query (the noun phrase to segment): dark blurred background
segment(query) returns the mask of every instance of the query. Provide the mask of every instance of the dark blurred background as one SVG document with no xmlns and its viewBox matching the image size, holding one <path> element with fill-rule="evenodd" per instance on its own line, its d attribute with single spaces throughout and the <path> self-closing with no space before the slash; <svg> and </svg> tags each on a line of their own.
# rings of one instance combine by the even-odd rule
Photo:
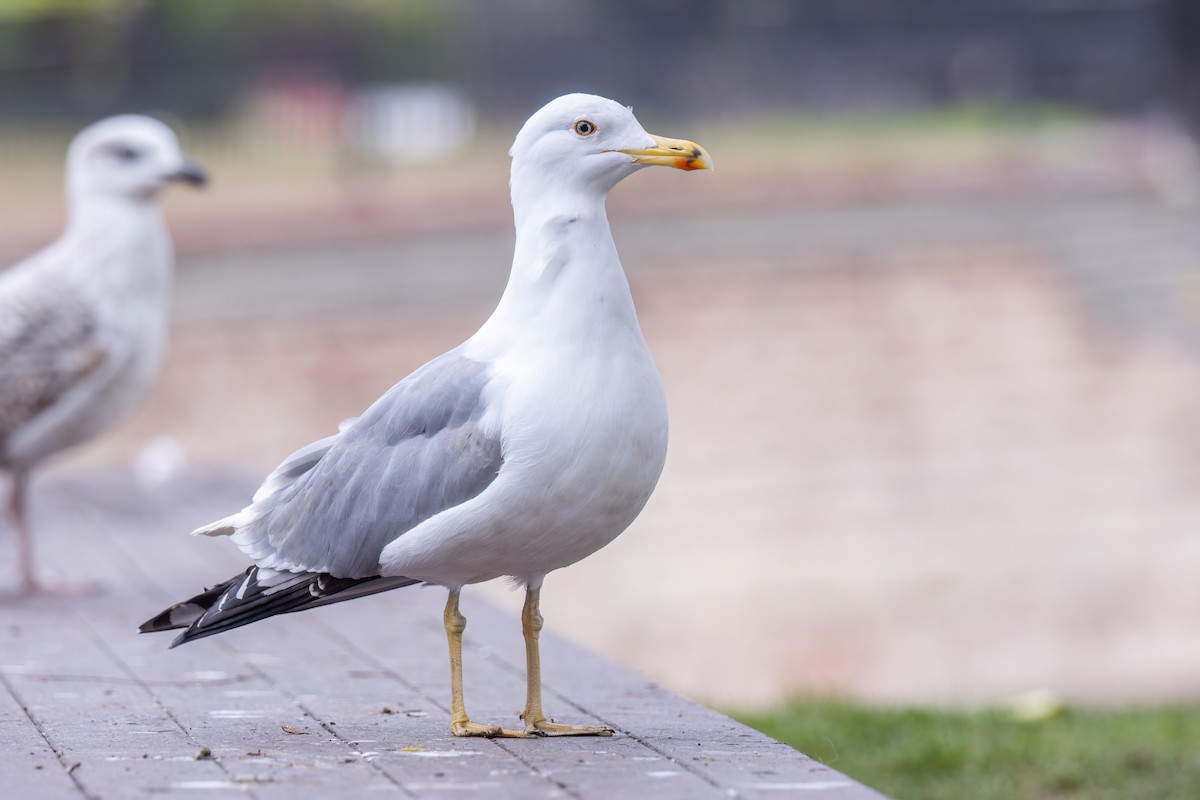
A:
<svg viewBox="0 0 1200 800">
<path fill-rule="evenodd" d="M 792 693 L 831 693 L 887 701 L 996 702 L 1032 690 L 1091 703 L 1174 700 L 1200 694 L 1200 360 L 1200 252 L 1197 165 L 1191 131 L 1200 119 L 1200 6 L 1185 0 L 512 0 L 484 3 L 423 0 L 163 0 L 0 0 L 0 253 L 8 264 L 52 238 L 61 224 L 62 153 L 79 126 L 113 112 L 151 112 L 169 121 L 215 176 L 210 192 L 166 198 L 180 259 L 172 350 L 151 399 L 115 432 L 64 462 L 61 470 L 132 469 L 148 487 L 207 468 L 260 476 L 299 444 L 327 434 L 414 367 L 473 333 L 498 298 L 512 253 L 506 150 L 522 120 L 558 93 L 589 90 L 631 104 L 648 130 L 703 142 L 717 161 L 711 176 L 648 170 L 617 188 L 610 203 L 613 228 L 672 406 L 672 453 L 658 493 L 641 519 L 616 544 L 547 585 L 547 624 L 704 701 L 769 704 Z M 515 603 L 502 585 L 483 590 Z"/>
<path fill-rule="evenodd" d="M 592 85 L 678 115 L 714 106 L 730 117 L 786 109 L 832 110 L 898 108 L 968 102 L 1060 103 L 1117 113 L 1139 112 L 1165 105 L 1175 85 L 1186 94 L 1198 13 L 1191 3 L 1166 0 L 775 0 L 577 0 L 565 3 L 519 0 L 493 3 L 360 0 L 338 4 L 303 0 L 145 2 L 141 0 L 45 0 L 41 2 L 6 1 L 0 31 L 6 112 L 39 119 L 85 118 L 120 108 L 166 108 L 190 119 L 224 119 L 238 112 L 253 93 L 268 88 L 320 88 L 333 95 L 351 95 L 364 84 L 427 81 L 451 83 L 481 111 L 515 121 L 523 116 L 514 106 Z"/>
</svg>

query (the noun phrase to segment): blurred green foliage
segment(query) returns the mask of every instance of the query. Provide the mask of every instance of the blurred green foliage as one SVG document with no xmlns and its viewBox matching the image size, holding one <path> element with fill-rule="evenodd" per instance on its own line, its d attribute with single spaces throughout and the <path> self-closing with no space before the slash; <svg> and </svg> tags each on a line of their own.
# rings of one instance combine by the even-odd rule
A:
<svg viewBox="0 0 1200 800">
<path fill-rule="evenodd" d="M 8 21 L 19 20 L 30 20 L 65 14 L 79 14 L 108 13 L 119 10 L 123 7 L 139 4 L 129 0 L 0 0 L 0 20 Z"/>
<path fill-rule="evenodd" d="M 1192 800 L 1200 796 L 1200 707 L 1174 707 L 1098 710 L 1071 709 L 1039 721 L 1019 721 L 1009 712 L 995 709 L 975 711 L 869 707 L 845 702 L 795 700 L 771 712 L 733 713 L 738 719 L 899 800 L 1127 800 L 1134 797 L 1161 800 Z"/>
<path fill-rule="evenodd" d="M 455 53 L 447 44 L 454 6 L 427 0 L 253 0 L 0 0 L 0 116 L 84 118 L 126 107 L 167 107 L 187 115 L 206 117 L 222 115 L 256 82 L 284 76 L 343 84 L 454 79 Z"/>
<path fill-rule="evenodd" d="M 404 25 L 419 21 L 437 13 L 442 6 L 432 0 L 341 0 L 335 3 L 327 0 L 167 0 L 0 0 L 0 20 L 36 20 L 70 15 L 85 16 L 100 16 L 116 14 L 132 14 L 150 7 L 183 22 L 216 28 L 292 19 L 319 20 L 348 15 L 370 18 L 378 23 Z"/>
</svg>

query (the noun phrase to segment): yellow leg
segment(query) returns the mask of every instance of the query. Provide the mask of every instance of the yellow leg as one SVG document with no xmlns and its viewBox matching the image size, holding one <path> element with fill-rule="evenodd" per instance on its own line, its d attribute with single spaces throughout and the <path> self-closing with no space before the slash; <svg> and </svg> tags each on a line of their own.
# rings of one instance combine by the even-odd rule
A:
<svg viewBox="0 0 1200 800">
<path fill-rule="evenodd" d="M 557 724 L 547 720 L 542 708 L 541 691 L 539 636 L 543 626 L 543 619 L 540 613 L 540 589 L 529 588 L 522 612 L 522 626 L 526 647 L 527 669 L 527 699 L 525 709 L 521 716 L 528 736 L 560 736 L 583 735 L 610 736 L 614 733 L 610 728 L 591 726 L 577 726 Z"/>
<path fill-rule="evenodd" d="M 497 726 L 490 726 L 477 724 L 470 721 L 466 712 L 463 694 L 462 673 L 462 635 L 466 626 L 466 620 L 459 611 L 459 601 L 460 589 L 451 589 L 444 613 L 444 623 L 449 647 L 451 675 L 451 714 L 450 729 L 454 736 L 501 737 L 527 737 L 526 731 L 507 730 Z"/>
</svg>

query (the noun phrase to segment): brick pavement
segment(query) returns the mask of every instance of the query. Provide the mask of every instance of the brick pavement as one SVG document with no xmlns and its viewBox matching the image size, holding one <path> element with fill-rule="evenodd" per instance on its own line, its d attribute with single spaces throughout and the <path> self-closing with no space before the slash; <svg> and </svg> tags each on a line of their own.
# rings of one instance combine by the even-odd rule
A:
<svg viewBox="0 0 1200 800">
<path fill-rule="evenodd" d="M 42 484 L 36 494 L 42 552 L 64 579 L 103 584 L 101 593 L 0 602 L 0 780 L 6 798 L 240 797 L 256 798 L 393 796 L 415 798 L 484 793 L 491 798 L 816 798 L 866 800 L 883 796 L 724 716 L 691 703 L 605 660 L 548 634 L 543 640 L 547 711 L 562 718 L 614 728 L 613 738 L 524 740 L 457 739 L 449 734 L 447 656 L 441 619 L 444 591 L 413 588 L 267 621 L 168 652 L 169 636 L 137 635 L 136 624 L 182 596 L 245 567 L 229 542 L 190 538 L 184 532 L 243 501 L 253 485 L 221 477 L 191 474 L 149 487 L 116 475 Z M 525 688 L 519 618 L 497 610 L 468 588 L 465 598 L 465 688 L 474 719 L 515 724 Z"/>
</svg>

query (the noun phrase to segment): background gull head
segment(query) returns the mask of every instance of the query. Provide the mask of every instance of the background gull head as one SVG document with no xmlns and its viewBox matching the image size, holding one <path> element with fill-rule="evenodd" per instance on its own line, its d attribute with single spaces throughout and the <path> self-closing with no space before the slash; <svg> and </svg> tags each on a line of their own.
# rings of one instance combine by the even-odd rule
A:
<svg viewBox="0 0 1200 800">
<path fill-rule="evenodd" d="M 70 143 L 67 160 L 67 194 L 72 204 L 98 197 L 139 201 L 151 201 L 168 182 L 181 181 L 195 185 L 204 185 L 207 177 L 200 167 L 183 155 L 177 137 L 169 127 L 160 121 L 146 116 L 129 114 L 106 118 L 85 128 Z"/>
</svg>

